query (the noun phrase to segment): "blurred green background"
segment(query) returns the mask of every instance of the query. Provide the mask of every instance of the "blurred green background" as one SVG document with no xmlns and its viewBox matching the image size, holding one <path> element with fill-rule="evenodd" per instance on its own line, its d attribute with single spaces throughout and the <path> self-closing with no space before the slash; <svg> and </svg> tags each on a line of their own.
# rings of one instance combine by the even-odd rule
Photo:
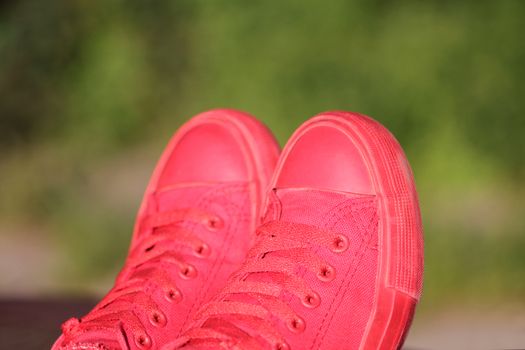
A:
<svg viewBox="0 0 525 350">
<path fill-rule="evenodd" d="M 176 1 L 0 0 L 0 287 L 0 294 L 39 296 L 104 292 L 110 285 L 126 254 L 135 214 L 150 173 L 167 140 L 180 124 L 196 113 L 215 107 L 235 108 L 251 112 L 272 128 L 282 145 L 300 123 L 318 112 L 335 109 L 358 111 L 378 119 L 396 134 L 413 166 L 420 195 L 425 231 L 426 257 L 424 293 L 418 315 L 423 320 L 439 310 L 493 305 L 498 310 L 525 305 L 525 1 L 298 1 Z"/>
</svg>

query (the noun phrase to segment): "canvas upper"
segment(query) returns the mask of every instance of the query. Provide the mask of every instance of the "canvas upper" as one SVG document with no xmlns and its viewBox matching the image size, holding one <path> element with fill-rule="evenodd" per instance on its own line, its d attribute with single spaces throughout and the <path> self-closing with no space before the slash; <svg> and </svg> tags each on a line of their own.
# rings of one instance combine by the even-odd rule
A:
<svg viewBox="0 0 525 350">
<path fill-rule="evenodd" d="M 396 349 L 400 347 L 409 328 L 415 306 L 420 296 L 423 266 L 422 231 L 417 196 L 411 171 L 402 149 L 390 133 L 376 121 L 358 114 L 345 112 L 327 112 L 309 120 L 296 131 L 285 147 L 277 166 L 266 201 L 266 213 L 262 224 L 257 230 L 257 239 L 242 267 L 232 275 L 224 288 L 197 312 L 192 323 L 179 338 L 163 349 L 200 349 L 295 350 Z"/>
<path fill-rule="evenodd" d="M 199 115 L 183 125 L 173 137 L 159 160 L 146 191 L 136 222 L 128 257 L 111 290 L 87 315 L 66 321 L 62 327 L 62 334 L 53 346 L 53 350 L 108 349 L 157 349 L 175 338 L 200 305 L 205 302 L 223 286 L 229 274 L 240 266 L 254 240 L 254 228 L 258 223 L 261 200 L 278 156 L 278 148 L 271 133 L 260 123 L 245 113 L 232 110 L 213 110 Z"/>
</svg>

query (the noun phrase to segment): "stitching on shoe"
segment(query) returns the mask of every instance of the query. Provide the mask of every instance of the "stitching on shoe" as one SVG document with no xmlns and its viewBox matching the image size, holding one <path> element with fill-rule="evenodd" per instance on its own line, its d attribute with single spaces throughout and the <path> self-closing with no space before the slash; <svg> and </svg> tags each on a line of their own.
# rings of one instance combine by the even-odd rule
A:
<svg viewBox="0 0 525 350">
<path fill-rule="evenodd" d="M 335 316 L 335 312 L 330 312 L 334 309 L 336 302 L 338 307 L 343 299 L 342 297 L 346 294 L 348 285 L 352 280 L 369 245 L 369 241 L 373 238 L 369 235 L 362 238 L 358 249 L 349 266 L 342 283 L 339 287 L 334 296 L 334 301 L 331 303 L 322 319 L 321 324 L 309 349 L 314 349 L 316 344 L 323 340 L 332 321 Z M 371 225 L 376 225 L 377 221 L 377 210 L 376 210 L 372 219 L 368 222 L 366 228 L 363 224 L 362 219 L 357 217 L 356 208 L 354 209 L 351 207 L 347 214 L 351 214 L 355 222 L 361 226 L 360 230 L 365 229 L 369 229 Z M 339 217 L 333 224 L 331 228 L 335 227 L 335 225 L 345 219 L 344 215 L 341 214 L 342 210 L 338 210 Z M 363 205 L 362 209 L 365 207 L 371 207 L 377 209 L 375 205 L 375 200 L 368 202 L 368 205 Z M 330 313 L 331 317 L 327 318 Z M 340 300 L 337 302 L 338 297 Z M 324 327 L 326 329 L 322 331 Z"/>
<path fill-rule="evenodd" d="M 199 206 L 209 207 L 214 202 L 217 197 L 229 198 L 229 195 L 245 190 L 247 185 L 246 183 L 239 183 L 239 184 L 217 187 L 207 192 L 204 196 L 197 204 Z M 210 268 L 209 281 L 214 281 L 223 263 L 225 255 L 225 249 L 223 249 L 226 244 L 231 244 L 231 241 L 238 228 L 238 225 L 242 220 L 230 220 L 230 224 L 228 227 L 228 232 L 225 238 L 219 248 L 220 253 L 219 255 Z M 206 287 L 200 290 L 190 308 L 182 324 L 183 325 L 187 324 L 190 316 L 201 306 L 205 295 L 207 295 L 212 283 L 208 283 Z M 228 200 L 223 207 L 230 216 L 236 211 L 240 211 L 245 205 L 239 205 Z M 244 194 L 243 204 L 249 199 Z M 180 326 L 183 328 L 178 331 L 180 333 L 183 329 L 188 327 Z"/>
</svg>

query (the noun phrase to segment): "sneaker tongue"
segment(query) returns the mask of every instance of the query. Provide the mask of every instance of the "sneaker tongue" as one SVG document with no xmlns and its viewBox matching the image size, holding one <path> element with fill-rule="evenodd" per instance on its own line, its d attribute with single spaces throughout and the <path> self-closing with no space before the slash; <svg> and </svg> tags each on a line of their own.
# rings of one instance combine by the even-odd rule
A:
<svg viewBox="0 0 525 350">
<path fill-rule="evenodd" d="M 317 226 L 321 228 L 325 228 L 332 223 L 334 218 L 338 213 L 338 208 L 345 209 L 352 200 L 371 196 L 352 193 L 339 192 L 307 188 L 283 188 L 281 189 L 274 189 L 270 195 L 270 199 L 268 213 L 265 217 L 265 221 L 273 219 Z"/>
<path fill-rule="evenodd" d="M 155 194 L 155 199 L 157 207 L 157 211 L 160 212 L 186 208 L 191 207 L 197 207 L 206 206 L 208 203 L 208 199 L 215 196 L 219 193 L 228 192 L 229 189 L 241 185 L 237 183 L 195 183 L 181 184 L 176 186 L 157 190 Z"/>
<path fill-rule="evenodd" d="M 162 212 L 177 209 L 185 208 L 189 206 L 193 206 L 200 201 L 200 200 L 214 186 L 210 184 L 185 184 L 183 185 L 169 188 L 159 189 L 155 194 L 156 203 L 158 212 Z"/>
</svg>

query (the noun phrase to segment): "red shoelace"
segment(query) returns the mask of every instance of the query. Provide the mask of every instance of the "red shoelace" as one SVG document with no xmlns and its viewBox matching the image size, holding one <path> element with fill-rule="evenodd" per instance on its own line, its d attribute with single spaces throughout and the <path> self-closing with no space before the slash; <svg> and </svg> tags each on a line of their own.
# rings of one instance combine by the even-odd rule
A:
<svg viewBox="0 0 525 350">
<path fill-rule="evenodd" d="M 349 246 L 348 238 L 344 235 L 320 229 L 314 226 L 278 221 L 272 221 L 258 228 L 258 242 L 250 251 L 248 258 L 243 267 L 233 275 L 228 285 L 215 299 L 204 306 L 195 318 L 204 322 L 201 327 L 190 329 L 173 346 L 182 346 L 190 340 L 198 340 L 215 343 L 226 348 L 234 348 L 240 342 L 251 349 L 258 349 L 262 346 L 252 338 L 262 339 L 277 350 L 290 349 L 275 325 L 279 322 L 284 322 L 290 332 L 301 333 L 306 327 L 304 319 L 283 300 L 283 290 L 300 299 L 305 308 L 316 308 L 321 302 L 319 294 L 309 287 L 303 277 L 295 273 L 299 265 L 315 274 L 320 281 L 328 283 L 334 279 L 336 272 L 334 268 L 323 260 L 316 252 L 321 247 L 326 247 L 334 254 L 339 254 L 347 250 Z"/>
<path fill-rule="evenodd" d="M 152 296 L 152 290 L 145 290 L 146 283 L 162 290 L 165 298 L 169 304 L 174 304 L 182 300 L 182 291 L 177 287 L 172 275 L 161 266 L 174 266 L 178 271 L 180 277 L 186 279 L 194 278 L 197 274 L 196 267 L 186 262 L 189 256 L 200 258 L 206 258 L 210 252 L 208 244 L 191 232 L 182 228 L 181 224 L 187 222 L 205 226 L 208 230 L 213 231 L 221 227 L 223 223 L 219 217 L 196 209 L 190 208 L 159 213 L 148 217 L 144 220 L 142 227 L 151 230 L 151 234 L 145 234 L 129 253 L 125 266 L 119 275 L 113 288 L 88 315 L 80 319 L 72 318 L 65 322 L 62 327 L 65 337 L 72 336 L 91 329 L 100 330 L 104 329 L 123 332 L 129 337 L 131 333 L 137 346 L 142 349 L 151 348 L 151 340 L 145 330 L 144 322 L 150 322 L 153 326 L 162 327 L 168 322 L 167 317 Z M 144 312 L 134 312 L 138 306 Z"/>
</svg>

